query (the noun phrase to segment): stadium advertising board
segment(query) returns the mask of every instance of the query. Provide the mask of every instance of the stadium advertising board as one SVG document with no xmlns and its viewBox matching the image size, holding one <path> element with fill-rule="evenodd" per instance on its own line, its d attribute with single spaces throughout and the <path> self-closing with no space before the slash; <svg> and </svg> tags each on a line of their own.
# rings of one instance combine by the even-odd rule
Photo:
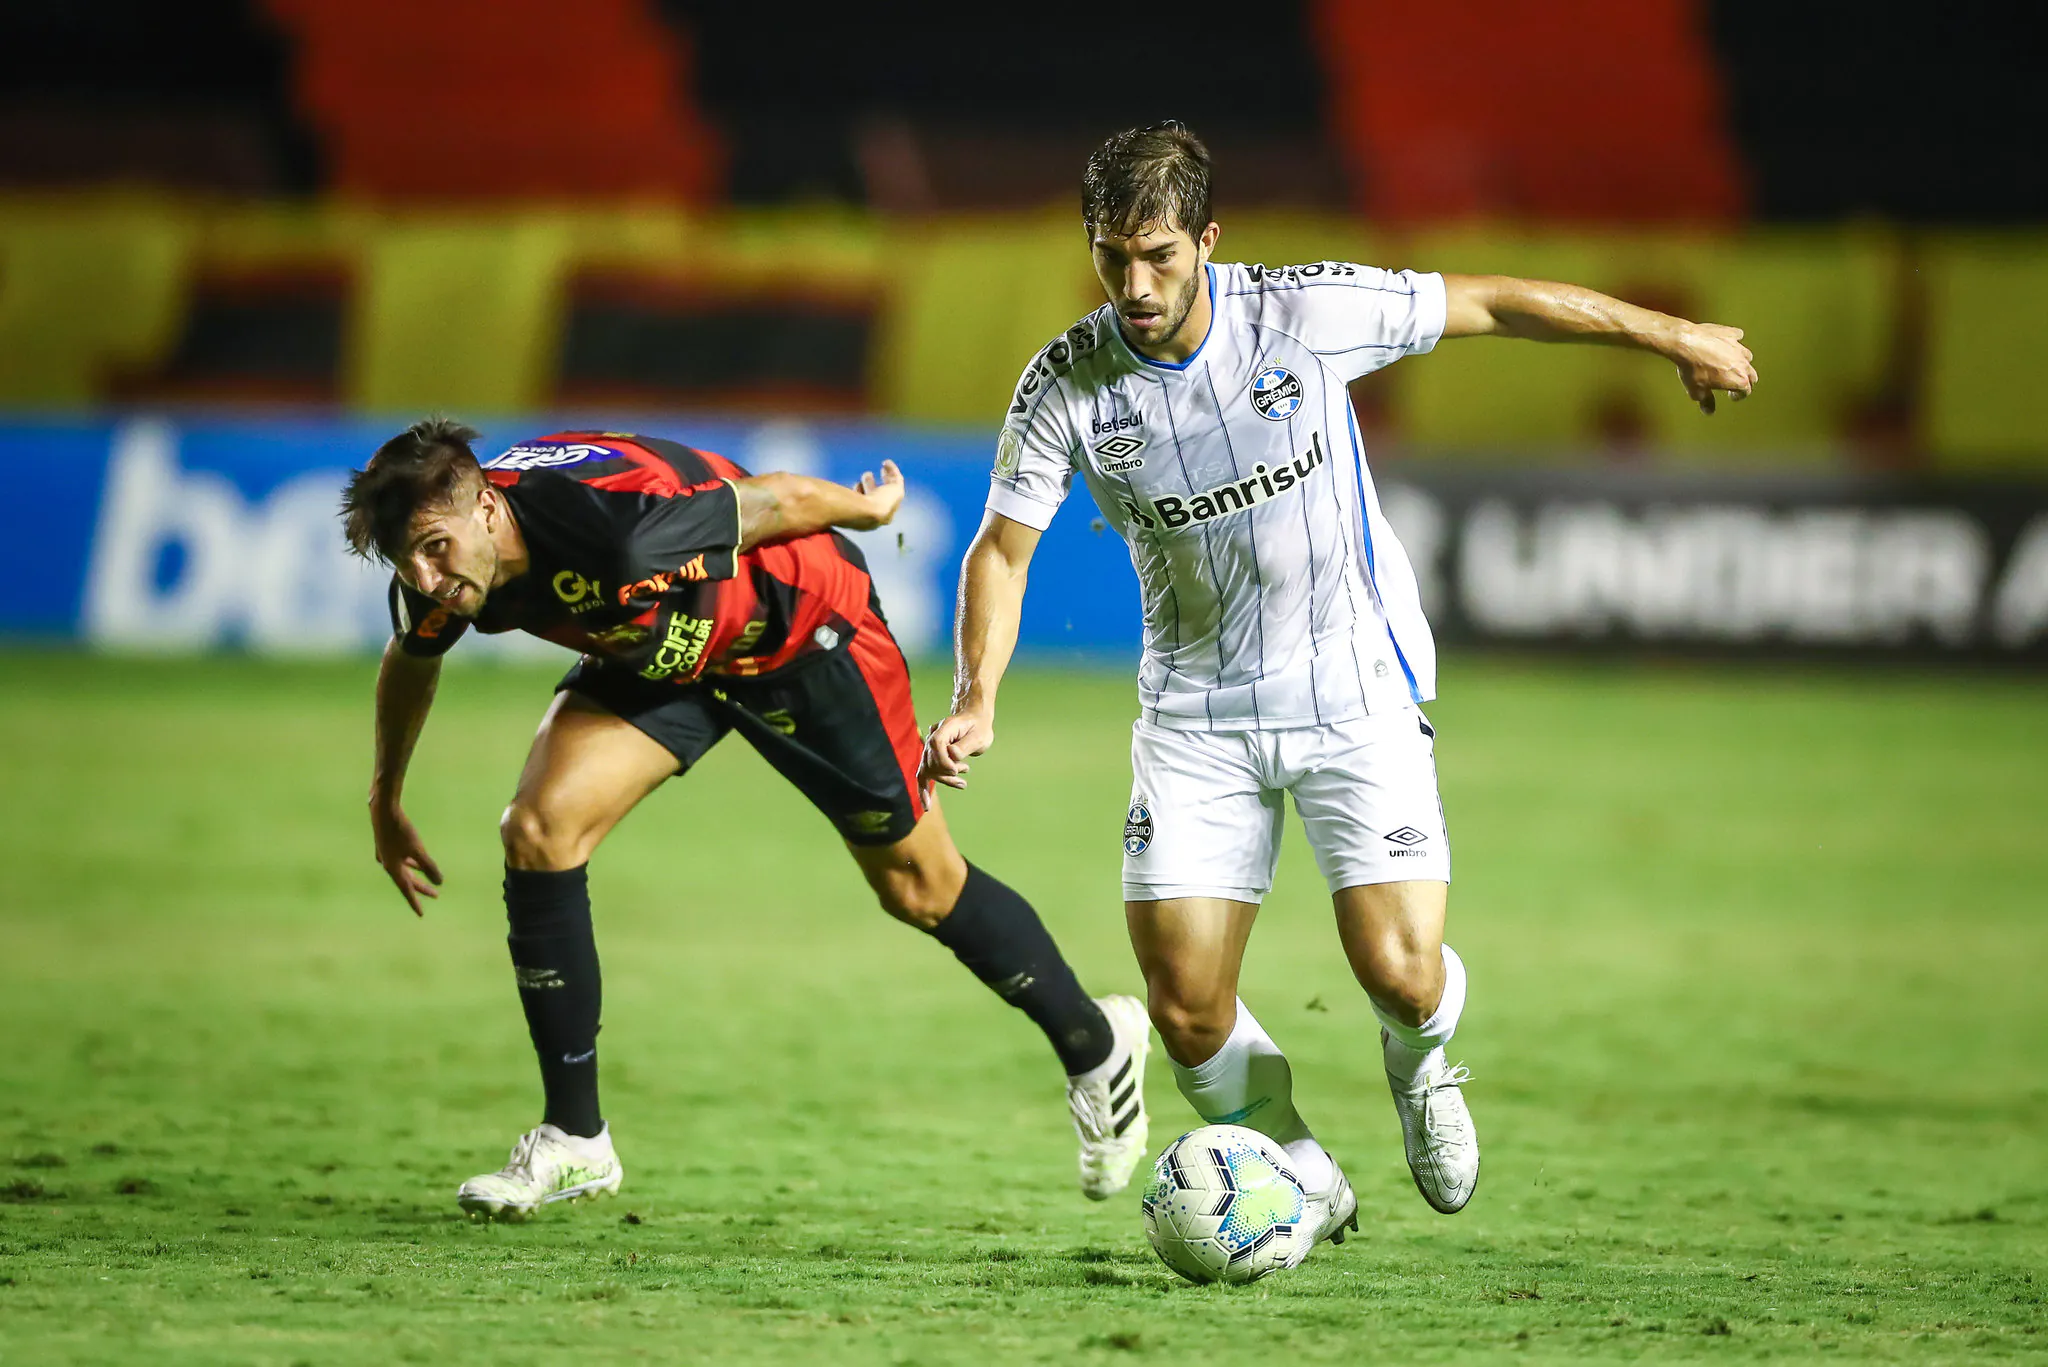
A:
<svg viewBox="0 0 2048 1367">
<path fill-rule="evenodd" d="M 1599 470 L 1492 470 L 1404 466 L 1382 476 L 1384 506 L 1417 568 L 1427 610 L 1440 640 L 1762 654 L 1905 654 L 1923 658 L 2009 659 L 2048 663 L 2048 486 L 1842 475 L 1767 475 Z"/>
<path fill-rule="evenodd" d="M 1460 464 L 1405 462 L 1382 471 L 1381 497 L 1415 564 L 1432 621 L 1444 642 L 1684 651 L 2048 661 L 2048 486 L 1825 476 L 1693 474 L 1584 469 L 1491 471 Z M 0 601 L 0 633 L 16 639 L 76 639 L 109 649 L 317 653 L 373 649 L 388 633 L 383 574 L 344 553 L 333 516 L 342 475 L 389 434 L 389 424 L 356 421 L 140 418 L 0 425 L 0 462 L 12 495 L 0 510 L 0 565 L 14 591 Z M 958 560 L 980 519 L 992 443 L 973 433 L 936 433 L 870 425 L 686 420 L 640 424 L 726 454 L 757 470 L 792 469 L 846 480 L 892 456 L 912 488 L 895 526 L 860 537 L 899 637 L 913 650 L 944 650 Z M 1135 581 L 1122 546 L 1078 496 L 1048 531 L 1034 564 L 1021 644 L 1029 652 L 1133 660 L 1139 644 Z M 539 641 L 466 642 L 462 655 L 555 652 Z M 505 443 L 550 424 L 525 422 L 492 429 Z"/>
</svg>

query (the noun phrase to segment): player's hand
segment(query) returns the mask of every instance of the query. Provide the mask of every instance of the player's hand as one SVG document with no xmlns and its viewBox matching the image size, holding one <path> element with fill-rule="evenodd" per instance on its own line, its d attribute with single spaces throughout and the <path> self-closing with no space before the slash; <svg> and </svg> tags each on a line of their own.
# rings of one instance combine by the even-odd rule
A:
<svg viewBox="0 0 2048 1367">
<path fill-rule="evenodd" d="M 1758 379 L 1751 351 L 1741 343 L 1742 329 L 1714 324 L 1688 324 L 1683 328 L 1671 353 L 1688 396 L 1707 414 L 1715 413 L 1717 391 L 1727 391 L 1737 402 L 1749 396 Z"/>
<path fill-rule="evenodd" d="M 926 780 L 965 790 L 970 759 L 987 751 L 994 742 L 992 719 L 974 714 L 955 714 L 937 723 L 928 734 L 920 774 Z"/>
<path fill-rule="evenodd" d="M 371 810 L 376 858 L 418 917 L 424 915 L 420 897 L 436 898 L 443 875 L 425 848 L 415 828 L 398 805 L 372 799 Z"/>
<path fill-rule="evenodd" d="M 854 530 L 869 530 L 885 525 L 891 521 L 901 504 L 905 493 L 905 482 L 900 470 L 893 461 L 883 460 L 879 481 L 872 472 L 864 473 L 854 487 L 860 497 L 861 509 L 855 517 L 839 524 Z"/>
</svg>

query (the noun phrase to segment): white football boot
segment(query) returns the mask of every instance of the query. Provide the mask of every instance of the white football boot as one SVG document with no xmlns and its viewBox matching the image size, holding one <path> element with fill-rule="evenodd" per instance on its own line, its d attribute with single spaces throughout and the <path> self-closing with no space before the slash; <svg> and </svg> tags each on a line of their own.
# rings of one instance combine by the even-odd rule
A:
<svg viewBox="0 0 2048 1367">
<path fill-rule="evenodd" d="M 1464 1065 L 1448 1066 L 1440 1049 L 1432 1052 L 1413 1087 L 1405 1086 L 1390 1073 L 1388 1081 L 1403 1134 L 1405 1153 L 1415 1184 L 1426 1201 L 1440 1213 L 1453 1214 L 1463 1209 L 1476 1190 L 1480 1165 L 1480 1150 L 1470 1113 L 1462 1093 L 1462 1084 L 1471 1078 Z"/>
<path fill-rule="evenodd" d="M 615 1194 L 621 1185 L 624 1170 L 613 1148 L 608 1125 L 595 1137 L 575 1137 L 546 1122 L 521 1137 L 512 1149 L 507 1165 L 498 1172 L 480 1175 L 460 1185 L 457 1203 L 474 1218 L 519 1222 L 528 1219 L 544 1204 Z"/>
<path fill-rule="evenodd" d="M 1318 1221 L 1314 1238 L 1301 1244 L 1287 1265 L 1298 1266 L 1316 1246 L 1324 1242 L 1341 1246 L 1349 1232 L 1356 1232 L 1359 1227 L 1356 1198 L 1348 1179 L 1333 1157 L 1329 1159 L 1332 1175 L 1330 1185 L 1321 1192 L 1308 1193 L 1309 1209 Z"/>
<path fill-rule="evenodd" d="M 1323 1193 L 1311 1194 L 1311 1201 L 1321 1203 L 1324 1213 L 1315 1241 L 1342 1245 L 1348 1232 L 1355 1232 L 1359 1227 L 1356 1198 L 1348 1179 L 1335 1159 L 1331 1157 L 1332 1183 Z"/>
<path fill-rule="evenodd" d="M 1145 1067 L 1150 1047 L 1150 1021 L 1144 1005 L 1134 997 L 1118 994 L 1095 999 L 1109 1021 L 1117 1045 L 1111 1060 L 1122 1057 L 1122 1064 L 1068 1080 L 1067 1095 L 1074 1129 L 1080 1144 L 1078 1166 L 1082 1191 L 1090 1200 L 1105 1200 L 1123 1190 L 1147 1155 L 1148 1120 L 1143 1089 Z"/>
</svg>

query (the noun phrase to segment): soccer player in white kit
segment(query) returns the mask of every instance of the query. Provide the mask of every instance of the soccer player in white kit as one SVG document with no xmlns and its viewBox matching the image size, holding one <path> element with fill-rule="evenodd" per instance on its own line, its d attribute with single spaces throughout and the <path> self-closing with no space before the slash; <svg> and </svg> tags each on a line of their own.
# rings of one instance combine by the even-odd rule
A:
<svg viewBox="0 0 2048 1367">
<path fill-rule="evenodd" d="M 1383 1061 L 1417 1188 L 1436 1211 L 1458 1212 L 1476 1189 L 1480 1150 L 1461 1088 L 1469 1074 L 1444 1056 L 1466 1000 L 1466 969 L 1443 939 L 1450 860 L 1434 765 L 1434 732 L 1419 707 L 1435 696 L 1436 655 L 1411 568 L 1379 506 L 1345 383 L 1449 337 L 1493 335 L 1635 347 L 1673 360 L 1690 397 L 1711 414 L 1716 389 L 1746 397 L 1757 377 L 1739 330 L 1669 317 L 1579 287 L 1501 277 L 1442 275 L 1330 262 L 1282 268 L 1211 263 L 1220 228 L 1211 218 L 1208 153 L 1182 125 L 1172 122 L 1117 134 L 1092 155 L 1083 179 L 1083 219 L 1108 303 L 1055 339 L 1027 365 L 1001 431 L 986 518 L 966 557 L 960 594 L 953 712 L 927 738 L 926 774 L 956 788 L 992 739 L 996 690 L 1014 649 L 1029 560 L 1077 473 L 1128 546 L 1143 595 L 1144 641 L 1122 872 L 1129 934 L 1147 984 L 1149 1008 L 1184 1096 L 1208 1123 L 1244 1123 L 1283 1144 L 1324 1213 L 1317 1241 L 1357 1227 L 1351 1187 L 1294 1107 L 1288 1061 L 1235 994 L 1242 955 L 1276 861 L 1285 795 L 1291 795 L 1333 899 L 1342 947 L 1380 1022 Z"/>
</svg>

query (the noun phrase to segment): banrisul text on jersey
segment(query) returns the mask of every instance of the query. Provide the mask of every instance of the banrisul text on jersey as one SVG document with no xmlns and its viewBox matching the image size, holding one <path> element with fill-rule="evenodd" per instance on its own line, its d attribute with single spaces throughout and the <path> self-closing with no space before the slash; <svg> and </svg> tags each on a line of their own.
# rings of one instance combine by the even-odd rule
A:
<svg viewBox="0 0 2048 1367">
<path fill-rule="evenodd" d="M 1326 463 L 1320 433 L 1313 433 L 1309 449 L 1292 462 L 1272 469 L 1262 462 L 1255 465 L 1249 478 L 1223 483 L 1185 500 L 1171 495 L 1161 496 L 1151 506 L 1158 519 L 1157 523 L 1134 503 L 1126 502 L 1134 522 L 1147 528 L 1160 524 L 1173 529 L 1209 521 L 1248 509 L 1291 490 Z"/>
</svg>

